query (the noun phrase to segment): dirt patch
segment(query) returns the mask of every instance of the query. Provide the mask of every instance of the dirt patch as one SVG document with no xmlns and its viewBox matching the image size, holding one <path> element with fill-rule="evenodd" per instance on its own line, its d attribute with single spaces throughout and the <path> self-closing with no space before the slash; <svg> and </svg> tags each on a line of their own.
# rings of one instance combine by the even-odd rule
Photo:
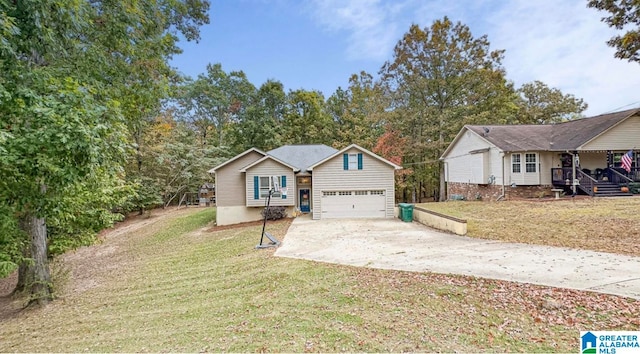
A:
<svg viewBox="0 0 640 354">
<path fill-rule="evenodd" d="M 168 217 L 180 217 L 199 208 L 168 208 L 166 209 L 154 209 L 142 215 L 130 214 L 124 221 L 116 223 L 113 227 L 102 231 L 97 236 L 98 242 L 92 246 L 82 247 L 64 254 L 57 258 L 52 267 L 52 276 L 55 281 L 64 283 L 64 289 L 55 295 L 62 297 L 79 294 L 101 285 L 100 279 L 109 273 L 116 274 L 125 270 L 131 264 L 132 256 L 125 245 L 135 237 L 141 237 L 157 229 L 158 222 L 164 220 Z M 21 304 L 15 299 L 11 295 L 17 283 L 18 276 L 17 271 L 8 277 L 0 280 L 0 319 L 20 309 Z M 64 275 L 66 279 L 55 279 L 56 274 Z M 53 269 L 54 265 L 61 269 Z"/>
<path fill-rule="evenodd" d="M 77 295 L 101 285 L 100 279 L 105 279 L 108 275 L 116 276 L 130 270 L 132 264 L 135 260 L 135 252 L 131 252 L 130 243 L 141 237 L 145 237 L 158 231 L 162 228 L 161 222 L 169 218 L 175 218 L 192 212 L 198 208 L 169 208 L 152 210 L 149 214 L 137 215 L 117 224 L 113 228 L 104 230 L 99 235 L 100 243 L 68 252 L 61 256 L 61 262 L 70 273 L 69 282 L 66 286 L 62 296 Z"/>
</svg>

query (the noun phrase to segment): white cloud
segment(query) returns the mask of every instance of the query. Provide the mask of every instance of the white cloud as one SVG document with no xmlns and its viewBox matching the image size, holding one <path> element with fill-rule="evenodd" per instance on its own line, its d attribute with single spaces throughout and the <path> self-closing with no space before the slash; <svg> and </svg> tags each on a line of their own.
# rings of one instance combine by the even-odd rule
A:
<svg viewBox="0 0 640 354">
<path fill-rule="evenodd" d="M 640 65 L 618 60 L 613 57 L 614 50 L 606 45 L 606 41 L 613 35 L 613 31 L 599 20 L 604 15 L 586 7 L 586 2 L 579 0 L 565 1 L 543 0 L 534 1 L 520 0 L 511 0 L 490 14 L 486 20 L 490 41 L 494 47 L 506 49 L 505 62 L 508 77 L 518 85 L 535 80 L 541 80 L 550 86 L 559 88 L 565 93 L 570 93 L 585 100 L 590 105 L 586 115 L 594 115 L 607 112 L 640 100 L 635 91 L 640 75 Z"/>
<path fill-rule="evenodd" d="M 604 14 L 586 7 L 585 0 L 461 0 L 457 1 L 443 0 L 315 0 L 309 8 L 315 21 L 322 27 L 344 36 L 346 47 L 344 55 L 351 61 L 375 61 L 381 65 L 384 61 L 392 59 L 393 47 L 413 22 L 424 28 L 446 15 L 453 21 L 460 21 L 469 26 L 475 38 L 487 34 L 493 49 L 506 49 L 504 64 L 507 71 L 507 78 L 515 82 L 516 86 L 537 80 L 583 99 L 590 105 L 586 115 L 594 115 L 622 108 L 626 105 L 640 101 L 637 88 L 640 76 L 640 64 L 622 61 L 613 57 L 614 50 L 605 44 L 615 32 L 599 20 Z"/>
<path fill-rule="evenodd" d="M 398 39 L 398 30 L 396 21 L 394 17 L 401 7 L 401 3 L 394 2 L 387 4 L 379 0 L 316 0 L 310 9 L 315 20 L 321 25 L 332 31 L 347 33 L 346 47 L 346 54 L 349 60 L 373 60 L 381 62 L 389 58 L 394 44 Z"/>
</svg>

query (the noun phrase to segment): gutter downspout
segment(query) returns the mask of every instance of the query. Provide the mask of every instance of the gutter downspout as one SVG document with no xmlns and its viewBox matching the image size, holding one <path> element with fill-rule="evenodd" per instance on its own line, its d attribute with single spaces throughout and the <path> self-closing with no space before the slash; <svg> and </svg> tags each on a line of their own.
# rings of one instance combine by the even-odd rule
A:
<svg viewBox="0 0 640 354">
<path fill-rule="evenodd" d="M 499 201 L 505 197 L 505 184 L 504 186 L 505 179 L 505 175 L 504 162 L 505 154 L 504 152 L 500 152 L 500 154 L 502 158 L 501 170 L 502 174 L 502 180 L 501 184 L 502 194 L 495 200 L 498 201 Z"/>
</svg>

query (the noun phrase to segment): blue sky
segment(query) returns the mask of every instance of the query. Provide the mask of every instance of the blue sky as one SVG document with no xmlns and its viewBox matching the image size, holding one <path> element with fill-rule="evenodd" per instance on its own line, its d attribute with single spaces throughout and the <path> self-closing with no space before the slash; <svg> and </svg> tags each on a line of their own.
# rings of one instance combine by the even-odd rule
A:
<svg viewBox="0 0 640 354">
<path fill-rule="evenodd" d="M 587 116 L 640 106 L 640 65 L 613 58 L 614 50 L 604 43 L 615 33 L 599 20 L 606 14 L 586 7 L 586 0 L 278 0 L 211 0 L 210 24 L 202 27 L 200 43 L 181 43 L 184 53 L 175 57 L 172 64 L 185 74 L 194 77 L 204 72 L 207 63 L 221 63 L 225 72 L 242 70 L 257 88 L 269 78 L 283 82 L 286 91 L 300 89 L 322 91 L 327 99 L 339 86 L 346 89 L 350 75 L 364 70 L 375 76 L 385 61 L 392 60 L 393 48 L 413 22 L 424 28 L 446 15 L 453 21 L 460 21 L 470 27 L 475 37 L 487 35 L 493 49 L 506 49 L 504 64 L 508 78 L 518 87 L 524 83 L 538 80 L 584 99 L 589 105 Z"/>
</svg>

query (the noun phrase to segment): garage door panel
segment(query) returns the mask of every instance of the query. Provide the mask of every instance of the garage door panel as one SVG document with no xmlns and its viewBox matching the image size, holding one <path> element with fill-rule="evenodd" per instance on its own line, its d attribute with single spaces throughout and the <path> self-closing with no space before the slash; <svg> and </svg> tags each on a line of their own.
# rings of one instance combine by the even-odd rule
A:
<svg viewBox="0 0 640 354">
<path fill-rule="evenodd" d="M 383 191 L 377 190 L 375 191 L 336 191 L 324 192 L 321 201 L 322 218 L 374 218 L 386 216 L 386 199 Z"/>
</svg>

